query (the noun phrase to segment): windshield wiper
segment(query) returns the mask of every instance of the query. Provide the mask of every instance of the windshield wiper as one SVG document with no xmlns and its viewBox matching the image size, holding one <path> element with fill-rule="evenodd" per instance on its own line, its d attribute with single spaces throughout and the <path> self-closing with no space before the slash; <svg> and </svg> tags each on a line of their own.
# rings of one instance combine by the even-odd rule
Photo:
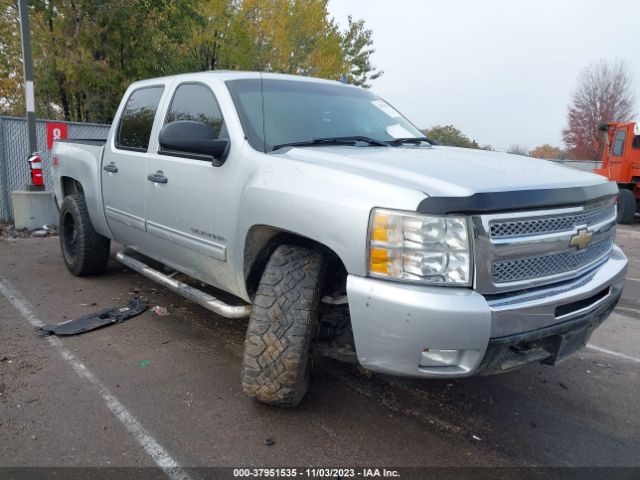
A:
<svg viewBox="0 0 640 480">
<path fill-rule="evenodd" d="M 399 138 L 387 141 L 387 143 L 392 146 L 399 146 L 405 144 L 418 144 L 424 142 L 431 144 L 435 144 L 435 142 L 426 137 L 410 137 L 408 138 Z"/>
<path fill-rule="evenodd" d="M 354 145 L 358 142 L 363 142 L 373 146 L 390 146 L 390 143 L 385 141 L 379 140 L 364 136 L 345 136 L 341 137 L 331 137 L 317 138 L 313 140 L 306 141 L 285 143 L 272 146 L 272 151 L 274 151 L 286 147 L 299 147 L 323 145 Z"/>
</svg>

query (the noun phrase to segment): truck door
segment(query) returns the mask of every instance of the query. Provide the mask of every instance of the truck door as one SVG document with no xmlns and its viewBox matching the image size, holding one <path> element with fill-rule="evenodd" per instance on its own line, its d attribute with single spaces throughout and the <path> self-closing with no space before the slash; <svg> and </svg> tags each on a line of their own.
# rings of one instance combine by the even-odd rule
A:
<svg viewBox="0 0 640 480">
<path fill-rule="evenodd" d="M 147 169 L 148 181 L 146 201 L 148 238 L 156 259 L 207 283 L 223 288 L 229 288 L 228 282 L 233 278 L 227 262 L 229 246 L 226 239 L 232 238 L 236 206 L 234 202 L 238 195 L 236 191 L 238 182 L 235 174 L 238 162 L 230 157 L 222 166 L 214 166 L 210 158 L 187 153 L 163 151 L 158 145 L 149 156 Z M 228 138 L 227 128 L 213 90 L 206 84 L 194 82 L 184 82 L 176 86 L 162 125 L 179 120 L 192 120 L 207 124 L 212 128 L 215 138 Z"/>
<path fill-rule="evenodd" d="M 145 226 L 146 208 L 145 202 L 147 155 L 150 136 L 157 109 L 164 90 L 164 86 L 139 87 L 131 93 L 121 114 L 119 122 L 113 135 L 112 141 L 108 142 L 103 157 L 101 173 L 105 213 L 109 227 L 116 240 L 126 245 L 135 246 L 143 245 L 146 234 Z"/>
<path fill-rule="evenodd" d="M 630 170 L 630 162 L 625 161 L 625 155 L 626 127 L 624 127 L 617 129 L 611 147 L 608 165 L 610 178 L 622 183 L 630 182 L 629 174 Z"/>
</svg>

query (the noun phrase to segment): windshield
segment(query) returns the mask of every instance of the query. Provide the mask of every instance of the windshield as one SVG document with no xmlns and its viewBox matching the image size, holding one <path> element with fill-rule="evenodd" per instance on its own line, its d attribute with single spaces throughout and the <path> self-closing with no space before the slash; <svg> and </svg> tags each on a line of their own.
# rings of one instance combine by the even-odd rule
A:
<svg viewBox="0 0 640 480">
<path fill-rule="evenodd" d="M 259 78 L 227 81 L 227 83 L 247 137 L 251 145 L 257 150 L 268 152 L 275 146 L 335 137 L 363 137 L 383 141 L 392 141 L 398 139 L 423 137 L 422 133 L 386 102 L 367 90 L 343 85 L 304 81 L 264 79 L 262 86 Z"/>
</svg>

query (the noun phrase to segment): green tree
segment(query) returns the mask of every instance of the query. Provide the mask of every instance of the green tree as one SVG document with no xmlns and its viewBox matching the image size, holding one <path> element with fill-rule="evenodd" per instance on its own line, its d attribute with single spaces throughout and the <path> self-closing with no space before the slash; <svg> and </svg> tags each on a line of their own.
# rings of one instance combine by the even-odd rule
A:
<svg viewBox="0 0 640 480">
<path fill-rule="evenodd" d="M 194 19 L 191 40 L 193 50 L 192 54 L 199 60 L 198 70 L 215 70 L 223 67 L 230 68 L 227 61 L 225 45 L 229 42 L 229 32 L 234 11 L 234 5 L 229 0 L 214 0 L 212 1 L 199 2 L 195 9 L 196 15 Z"/>
<path fill-rule="evenodd" d="M 18 8 L 15 1 L 2 0 L 0 4 L 0 114 L 19 115 L 24 115 L 24 95 L 22 87 L 23 76 L 21 58 L 20 30 Z"/>
<path fill-rule="evenodd" d="M 199 70 L 232 69 L 269 71 L 338 79 L 346 75 L 353 83 L 364 85 L 381 74 L 373 69 L 368 57 L 373 53 L 371 32 L 364 27 L 364 22 L 351 20 L 347 32 L 341 32 L 328 13 L 327 0 L 109 0 L 29 0 L 37 103 L 36 108 L 38 116 L 81 121 L 110 122 L 124 91 L 131 82 L 147 78 Z M 17 0 L 0 0 L 0 109 L 2 113 L 23 114 L 22 75 Z"/>
<path fill-rule="evenodd" d="M 465 135 L 458 129 L 452 125 L 440 126 L 442 125 L 437 125 L 423 131 L 426 136 L 441 145 L 460 147 L 467 148 L 480 149 L 480 145 L 474 140 L 472 140 Z M 489 149 L 485 147 L 491 147 L 486 145 L 482 149 Z"/>
<path fill-rule="evenodd" d="M 67 120 L 109 122 L 126 87 L 133 81 L 148 77 L 175 73 L 195 68 L 194 56 L 188 54 L 187 42 L 193 17 L 193 0 L 168 0 L 114 0 L 107 2 L 100 0 L 33 0 L 30 5 L 36 95 L 38 99 L 37 112 L 40 116 L 51 117 L 58 116 Z"/>
<path fill-rule="evenodd" d="M 376 79 L 383 75 L 384 71 L 375 69 L 371 62 L 371 57 L 375 51 L 373 47 L 372 31 L 365 28 L 364 20 L 360 20 L 354 21 L 350 14 L 348 17 L 348 27 L 342 38 L 342 48 L 345 54 L 345 60 L 348 66 L 347 80 L 351 84 L 369 88 L 371 81 Z"/>
</svg>

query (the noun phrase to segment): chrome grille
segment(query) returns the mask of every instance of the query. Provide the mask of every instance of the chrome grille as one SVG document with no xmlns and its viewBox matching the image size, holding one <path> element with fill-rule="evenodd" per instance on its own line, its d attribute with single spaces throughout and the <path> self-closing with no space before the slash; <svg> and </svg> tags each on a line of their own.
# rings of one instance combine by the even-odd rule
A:
<svg viewBox="0 0 640 480">
<path fill-rule="evenodd" d="M 490 213 L 472 217 L 475 233 L 474 243 L 475 275 L 474 288 L 482 294 L 495 294 L 531 288 L 576 278 L 602 262 L 612 251 L 614 242 L 616 213 L 615 196 L 580 206 L 561 207 L 544 210 Z M 592 235 L 584 248 L 578 248 L 572 241 L 585 230 Z"/>
<path fill-rule="evenodd" d="M 494 283 L 516 282 L 535 278 L 552 276 L 581 269 L 597 261 L 610 251 L 614 241 L 613 237 L 609 237 L 589 245 L 584 250 L 571 251 L 498 262 L 493 264 L 493 279 Z"/>
<path fill-rule="evenodd" d="M 614 204 L 609 204 L 592 211 L 585 213 L 573 214 L 555 217 L 507 221 L 492 222 L 490 230 L 491 238 L 511 238 L 529 235 L 535 235 L 566 231 L 569 231 L 576 227 L 585 225 L 589 226 L 597 224 L 615 215 L 616 208 Z"/>
</svg>

